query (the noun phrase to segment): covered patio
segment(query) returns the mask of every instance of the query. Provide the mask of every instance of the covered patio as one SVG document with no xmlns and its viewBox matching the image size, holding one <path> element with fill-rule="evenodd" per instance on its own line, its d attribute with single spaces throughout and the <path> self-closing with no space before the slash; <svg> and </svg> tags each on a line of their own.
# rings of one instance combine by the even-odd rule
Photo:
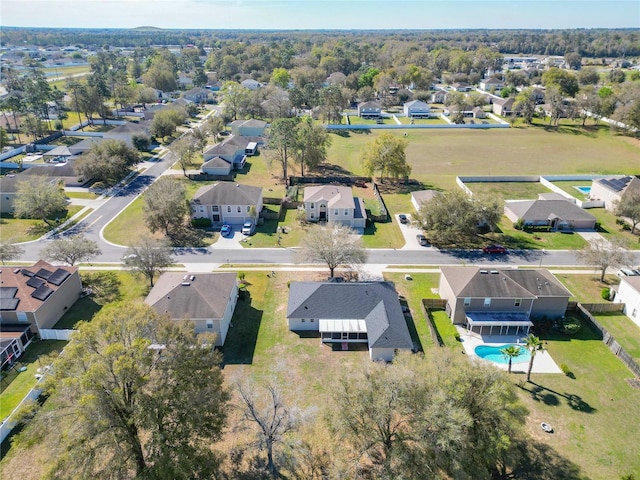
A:
<svg viewBox="0 0 640 480">
<path fill-rule="evenodd" d="M 468 333 L 477 333 L 482 336 L 484 332 L 483 328 L 488 327 L 488 335 L 493 335 L 496 327 L 496 334 L 503 335 L 519 335 L 521 334 L 528 335 L 530 327 L 534 324 L 530 321 L 527 313 L 515 312 L 465 312 L 466 322 L 465 326 Z"/>
<path fill-rule="evenodd" d="M 319 330 L 321 334 L 321 339 L 323 343 L 347 342 L 348 343 L 367 343 L 368 341 L 366 322 L 362 319 L 319 319 Z"/>
</svg>

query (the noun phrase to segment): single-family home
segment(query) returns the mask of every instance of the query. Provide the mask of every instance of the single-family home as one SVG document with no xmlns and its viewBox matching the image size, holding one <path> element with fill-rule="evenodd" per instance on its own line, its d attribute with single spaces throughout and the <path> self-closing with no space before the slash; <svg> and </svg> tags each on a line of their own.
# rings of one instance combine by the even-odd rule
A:
<svg viewBox="0 0 640 480">
<path fill-rule="evenodd" d="M 595 228 L 596 218 L 592 215 L 572 202 L 566 199 L 556 200 L 519 200 L 507 201 L 504 208 L 505 214 L 513 223 L 522 221 L 525 226 L 540 227 L 548 227 L 552 230 L 592 230 Z"/>
<path fill-rule="evenodd" d="M 63 163 L 67 161 L 72 155 L 72 154 L 67 146 L 62 145 L 56 147 L 51 150 L 45 151 L 42 155 L 46 163 Z"/>
<path fill-rule="evenodd" d="M 233 135 L 239 136 L 250 137 L 263 137 L 267 122 L 261 120 L 253 119 L 247 120 L 236 120 L 230 123 L 231 130 Z"/>
<path fill-rule="evenodd" d="M 545 90 L 542 88 L 536 87 L 531 90 L 531 94 L 537 105 L 544 103 L 545 94 Z"/>
<path fill-rule="evenodd" d="M 291 331 L 320 331 L 321 342 L 347 350 L 357 344 L 367 344 L 371 361 L 392 361 L 398 350 L 412 350 L 413 344 L 393 282 L 333 282 L 290 282 L 287 315 L 288 326 Z"/>
<path fill-rule="evenodd" d="M 119 125 L 103 134 L 103 139 L 110 139 L 125 142 L 129 147 L 133 147 L 133 137 L 143 137 L 151 139 L 151 135 L 150 131 L 151 121 L 143 120 L 139 122 L 128 122 L 123 125 Z"/>
<path fill-rule="evenodd" d="M 614 303 L 624 303 L 623 313 L 640 327 L 640 276 L 622 276 L 614 298 Z"/>
<path fill-rule="evenodd" d="M 449 92 L 443 89 L 438 89 L 433 92 L 430 97 L 430 101 L 431 103 L 442 104 L 444 103 Z"/>
<path fill-rule="evenodd" d="M 492 105 L 492 110 L 494 114 L 501 116 L 511 116 L 513 113 L 513 107 L 515 102 L 514 98 L 510 97 L 505 99 L 503 98 L 494 98 Z"/>
<path fill-rule="evenodd" d="M 213 225 L 231 224 L 238 225 L 250 220 L 254 221 L 262 209 L 263 203 L 262 187 L 250 186 L 227 182 L 222 182 L 201 187 L 196 193 L 191 201 L 192 218 L 210 218 Z"/>
<path fill-rule="evenodd" d="M 466 325 L 468 329 L 480 333 L 512 334 L 527 333 L 535 320 L 543 318 L 553 319 L 564 317 L 571 294 L 547 269 L 487 269 L 476 267 L 442 267 L 439 284 L 439 296 L 446 300 L 445 311 L 455 325 Z"/>
<path fill-rule="evenodd" d="M 0 213 L 13 213 L 13 205 L 16 197 L 19 177 L 14 174 L 11 174 L 0 177 Z"/>
<path fill-rule="evenodd" d="M 195 103 L 206 103 L 211 94 L 211 91 L 205 88 L 201 87 L 194 87 L 189 90 L 183 94 L 183 97 L 188 100 Z"/>
<path fill-rule="evenodd" d="M 208 162 L 216 157 L 219 157 L 231 164 L 231 170 L 238 170 L 243 168 L 246 161 L 246 151 L 248 144 L 256 140 L 252 137 L 243 137 L 234 135 L 234 136 L 228 138 L 224 141 L 209 148 L 204 152 L 203 157 L 204 162 Z"/>
<path fill-rule="evenodd" d="M 312 222 L 336 222 L 354 228 L 364 228 L 366 224 L 366 215 L 364 201 L 360 198 L 353 196 L 351 188 L 346 186 L 328 185 L 322 185 L 320 186 L 309 186 L 304 188 L 304 194 L 303 205 L 306 216 L 306 220 Z"/>
<path fill-rule="evenodd" d="M 177 81 L 178 85 L 180 89 L 184 89 L 191 88 L 193 85 L 193 81 L 192 77 L 185 75 L 179 75 Z"/>
<path fill-rule="evenodd" d="M 472 88 L 470 85 L 465 82 L 456 82 L 452 84 L 451 83 L 451 87 L 454 91 L 461 92 L 467 92 L 471 90 Z"/>
<path fill-rule="evenodd" d="M 192 322 L 196 333 L 210 332 L 216 334 L 216 346 L 224 345 L 238 297 L 237 275 L 233 272 L 217 273 L 185 273 L 165 272 L 160 277 L 146 298 L 145 303 L 153 307 L 158 313 L 168 315 L 173 321 L 183 321 L 187 320 Z"/>
<path fill-rule="evenodd" d="M 3 324 L 0 333 L 0 370 L 4 372 L 10 368 L 28 347 L 34 337 L 34 335 L 29 325 L 9 324 Z"/>
<path fill-rule="evenodd" d="M 597 179 L 592 181 L 591 189 L 588 196 L 589 200 L 604 201 L 606 209 L 611 211 L 615 210 L 617 203 L 621 201 L 624 196 L 629 195 L 640 195 L 640 176 L 613 176 L 605 178 Z"/>
<path fill-rule="evenodd" d="M 104 137 L 88 137 L 68 147 L 69 152 L 73 155 L 80 155 L 89 151 L 94 145 L 102 142 Z"/>
<path fill-rule="evenodd" d="M 242 86 L 250 90 L 257 90 L 257 89 L 262 87 L 264 85 L 263 84 L 253 79 L 246 79 L 241 82 Z"/>
<path fill-rule="evenodd" d="M 408 102 L 404 103 L 403 110 L 405 116 L 409 118 L 429 118 L 431 115 L 431 110 L 428 104 L 420 100 L 415 100 Z"/>
<path fill-rule="evenodd" d="M 30 266 L 0 266 L 0 320 L 1 330 L 5 330 L 5 325 L 16 325 L 30 327 L 32 333 L 36 334 L 42 329 L 51 329 L 57 322 L 80 297 L 82 293 L 82 286 L 77 267 L 55 266 L 41 260 Z"/>
<path fill-rule="evenodd" d="M 486 113 L 481 107 L 477 106 L 471 109 L 473 118 L 483 119 L 488 117 Z"/>
<path fill-rule="evenodd" d="M 490 91 L 500 91 L 504 86 L 504 82 L 496 77 L 492 77 L 490 78 L 481 80 L 479 85 L 481 90 L 492 92 Z"/>
<path fill-rule="evenodd" d="M 376 119 L 381 118 L 382 112 L 381 107 L 379 103 L 374 101 L 368 101 L 366 102 L 359 103 L 357 108 L 358 116 L 365 119 Z"/>
<path fill-rule="evenodd" d="M 345 74 L 341 72 L 334 72 L 327 77 L 326 81 L 327 85 L 344 85 L 344 82 L 345 84 L 347 78 Z"/>
<path fill-rule="evenodd" d="M 232 168 L 232 163 L 219 156 L 216 156 L 204 162 L 201 166 L 201 170 L 204 174 L 216 176 L 225 176 L 230 175 Z"/>
<path fill-rule="evenodd" d="M 434 190 L 422 190 L 411 192 L 411 202 L 417 212 L 421 209 L 423 205 L 429 202 L 438 196 L 442 196 L 441 192 Z"/>
<path fill-rule="evenodd" d="M 79 187 L 85 185 L 91 179 L 86 179 L 76 174 L 75 166 L 77 158 L 71 157 L 64 163 L 34 165 L 17 174 L 18 181 L 33 176 L 41 176 L 46 177 L 50 182 L 63 183 L 65 187 Z"/>
</svg>

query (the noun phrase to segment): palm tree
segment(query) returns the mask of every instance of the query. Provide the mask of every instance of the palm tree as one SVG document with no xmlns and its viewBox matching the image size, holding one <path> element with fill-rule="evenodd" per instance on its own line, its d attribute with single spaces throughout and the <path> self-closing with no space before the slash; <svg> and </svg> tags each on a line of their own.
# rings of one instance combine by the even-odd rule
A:
<svg viewBox="0 0 640 480">
<path fill-rule="evenodd" d="M 529 382 L 534 359 L 537 352 L 545 349 L 543 342 L 539 338 L 532 334 L 529 334 L 524 340 L 525 344 L 525 348 L 530 352 L 530 359 L 527 374 L 527 382 Z"/>
<path fill-rule="evenodd" d="M 522 348 L 519 346 L 513 345 L 509 345 L 504 348 L 500 350 L 504 357 L 508 359 L 508 373 L 511 373 L 512 363 L 512 359 L 519 356 L 521 354 Z"/>
</svg>

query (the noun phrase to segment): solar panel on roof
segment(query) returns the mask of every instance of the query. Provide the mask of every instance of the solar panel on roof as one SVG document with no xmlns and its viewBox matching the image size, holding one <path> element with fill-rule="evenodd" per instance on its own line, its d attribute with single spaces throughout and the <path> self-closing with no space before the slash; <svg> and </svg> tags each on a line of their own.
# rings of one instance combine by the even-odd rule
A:
<svg viewBox="0 0 640 480">
<path fill-rule="evenodd" d="M 0 310 L 3 311 L 12 311 L 16 310 L 17 306 L 18 305 L 20 300 L 16 298 L 0 298 Z"/>
<path fill-rule="evenodd" d="M 58 268 L 48 279 L 49 283 L 50 283 L 57 286 L 61 285 L 70 275 L 70 273 L 64 269 Z"/>
<path fill-rule="evenodd" d="M 36 277 L 32 277 L 27 281 L 26 285 L 27 285 L 33 288 L 38 288 L 45 283 L 45 281 L 41 279 Z"/>
<path fill-rule="evenodd" d="M 36 271 L 36 276 L 46 280 L 51 276 L 52 272 L 43 268 L 40 268 L 37 273 Z"/>
<path fill-rule="evenodd" d="M 14 298 L 19 288 L 15 287 L 0 287 L 0 298 L 5 299 L 7 299 Z"/>
<path fill-rule="evenodd" d="M 22 268 L 21 273 L 25 276 L 33 277 L 34 275 L 35 274 L 31 271 L 27 269 L 23 269 Z"/>
<path fill-rule="evenodd" d="M 32 292 L 31 296 L 39 300 L 43 301 L 47 299 L 53 292 L 53 290 L 47 286 L 46 285 L 42 285 Z"/>
</svg>

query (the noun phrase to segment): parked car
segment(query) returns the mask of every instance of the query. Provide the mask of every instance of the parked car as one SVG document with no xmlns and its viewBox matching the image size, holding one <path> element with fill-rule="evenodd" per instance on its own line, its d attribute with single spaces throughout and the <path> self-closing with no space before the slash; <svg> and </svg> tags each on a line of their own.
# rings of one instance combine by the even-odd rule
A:
<svg viewBox="0 0 640 480">
<path fill-rule="evenodd" d="M 428 246 L 429 244 L 428 240 L 427 239 L 424 235 L 420 234 L 416 235 L 416 238 L 420 246 Z"/>
<path fill-rule="evenodd" d="M 255 227 L 253 222 L 252 221 L 248 221 L 244 223 L 242 227 L 241 232 L 243 235 L 251 235 L 254 233 Z"/>
<path fill-rule="evenodd" d="M 398 216 L 400 223 L 405 224 L 409 223 L 408 222 L 408 219 L 406 215 L 404 214 L 403 214 L 398 215 Z"/>
<path fill-rule="evenodd" d="M 634 269 L 626 268 L 620 268 L 616 273 L 617 276 L 621 278 L 623 277 L 630 276 L 640 276 L 640 271 Z"/>
<path fill-rule="evenodd" d="M 489 245 L 484 247 L 483 250 L 484 253 L 497 254 L 503 254 L 507 253 L 507 249 L 504 246 L 500 245 L 494 244 L 493 245 Z"/>
<path fill-rule="evenodd" d="M 224 237 L 228 237 L 232 235 L 232 229 L 231 225 L 225 224 L 224 224 L 221 229 L 221 235 Z"/>
</svg>

